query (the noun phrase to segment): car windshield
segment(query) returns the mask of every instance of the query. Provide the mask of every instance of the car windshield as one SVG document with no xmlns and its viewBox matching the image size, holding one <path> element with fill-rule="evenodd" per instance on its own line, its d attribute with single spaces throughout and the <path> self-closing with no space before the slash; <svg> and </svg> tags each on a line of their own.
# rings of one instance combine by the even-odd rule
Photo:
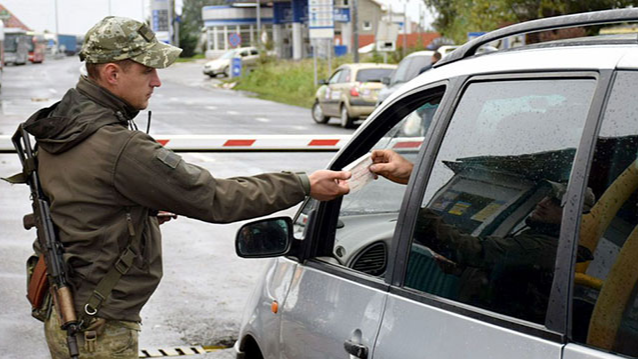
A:
<svg viewBox="0 0 639 359">
<path fill-rule="evenodd" d="M 381 82 L 381 78 L 390 76 L 393 71 L 393 68 L 378 68 L 374 69 L 365 69 L 357 71 L 356 80 L 358 82 Z"/>
<path fill-rule="evenodd" d="M 426 66 L 430 64 L 431 56 L 413 56 L 401 62 L 397 70 L 393 75 L 391 79 L 391 84 L 407 82 L 418 75 L 420 70 Z"/>
<path fill-rule="evenodd" d="M 225 53 L 221 56 L 220 55 L 220 59 L 230 59 L 236 56 L 237 52 L 237 50 L 233 50 Z"/>
<path fill-rule="evenodd" d="M 17 48 L 17 45 L 18 35 L 6 34 L 5 37 L 4 50 L 7 52 L 15 52 Z"/>
</svg>

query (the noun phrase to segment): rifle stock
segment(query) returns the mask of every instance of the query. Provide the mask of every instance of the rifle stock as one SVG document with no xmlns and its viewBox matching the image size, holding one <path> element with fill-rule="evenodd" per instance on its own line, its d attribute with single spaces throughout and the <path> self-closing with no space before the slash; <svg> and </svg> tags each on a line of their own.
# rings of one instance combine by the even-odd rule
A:
<svg viewBox="0 0 639 359">
<path fill-rule="evenodd" d="M 27 230 L 35 225 L 37 232 L 38 243 L 44 254 L 47 275 L 54 303 L 62 321 L 61 329 L 67 331 L 67 341 L 70 357 L 74 359 L 79 357 L 76 334 L 80 332 L 84 323 L 78 321 L 75 310 L 73 296 L 67 276 L 67 268 L 63 258 L 64 248 L 57 235 L 57 231 L 51 218 L 49 201 L 41 188 L 37 170 L 36 157 L 30 143 L 29 136 L 21 123 L 12 139 L 22 165 L 24 178 L 30 188 L 33 212 L 33 221 L 29 219 L 30 215 L 25 216 L 24 225 Z"/>
</svg>

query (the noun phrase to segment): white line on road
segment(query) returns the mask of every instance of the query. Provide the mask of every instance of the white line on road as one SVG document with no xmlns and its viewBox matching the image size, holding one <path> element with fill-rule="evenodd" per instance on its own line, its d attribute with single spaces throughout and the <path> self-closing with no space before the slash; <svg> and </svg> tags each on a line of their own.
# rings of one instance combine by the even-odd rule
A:
<svg viewBox="0 0 639 359">
<path fill-rule="evenodd" d="M 271 122 L 271 120 L 267 118 L 259 117 L 258 118 L 257 116 L 256 121 L 261 122 L 265 122 L 263 123 L 270 122 Z"/>
<path fill-rule="evenodd" d="M 227 114 L 232 115 L 237 115 L 240 113 L 236 111 L 227 111 Z"/>
<path fill-rule="evenodd" d="M 205 108 L 209 110 L 217 110 L 217 107 L 215 106 L 206 106 Z"/>
<path fill-rule="evenodd" d="M 301 130 L 305 130 L 309 128 L 305 126 L 304 126 L 293 126 L 294 129 Z"/>
<path fill-rule="evenodd" d="M 52 88 L 49 88 L 49 91 L 54 94 L 57 94 L 58 92 L 58 91 Z"/>
</svg>

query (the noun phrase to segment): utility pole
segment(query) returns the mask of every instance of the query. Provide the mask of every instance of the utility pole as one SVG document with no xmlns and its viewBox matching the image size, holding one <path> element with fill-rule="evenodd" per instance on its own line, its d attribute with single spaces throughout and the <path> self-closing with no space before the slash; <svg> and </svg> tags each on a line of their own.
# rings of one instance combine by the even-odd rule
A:
<svg viewBox="0 0 639 359">
<path fill-rule="evenodd" d="M 404 5 L 404 31 L 403 42 L 402 53 L 403 57 L 405 57 L 407 53 L 407 31 L 408 25 L 407 10 L 407 6 L 408 0 L 405 0 Z"/>
<path fill-rule="evenodd" d="M 58 42 L 57 37 L 59 33 L 58 12 L 58 1 L 56 0 L 54 1 L 55 9 L 55 27 L 56 39 L 56 43 Z"/>
<path fill-rule="evenodd" d="M 351 19 L 352 23 L 353 45 L 353 63 L 359 63 L 359 55 L 358 51 L 359 47 L 358 22 L 358 0 L 352 0 L 351 5 Z"/>
<path fill-rule="evenodd" d="M 262 1 L 258 0 L 256 2 L 256 10 L 257 30 L 257 41 L 258 47 L 261 51 L 262 48 L 262 44 L 261 37 L 262 36 L 261 29 L 261 2 Z"/>
</svg>

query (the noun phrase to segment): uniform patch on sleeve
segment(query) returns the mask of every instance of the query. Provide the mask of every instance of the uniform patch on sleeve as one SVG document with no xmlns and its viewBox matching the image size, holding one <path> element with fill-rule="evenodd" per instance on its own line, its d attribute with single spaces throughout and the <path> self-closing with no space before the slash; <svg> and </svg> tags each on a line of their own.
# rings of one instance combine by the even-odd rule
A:
<svg viewBox="0 0 639 359">
<path fill-rule="evenodd" d="M 157 152 L 155 157 L 167 166 L 173 169 L 175 169 L 178 165 L 181 160 L 181 157 L 175 153 L 165 148 L 160 148 Z"/>
</svg>

